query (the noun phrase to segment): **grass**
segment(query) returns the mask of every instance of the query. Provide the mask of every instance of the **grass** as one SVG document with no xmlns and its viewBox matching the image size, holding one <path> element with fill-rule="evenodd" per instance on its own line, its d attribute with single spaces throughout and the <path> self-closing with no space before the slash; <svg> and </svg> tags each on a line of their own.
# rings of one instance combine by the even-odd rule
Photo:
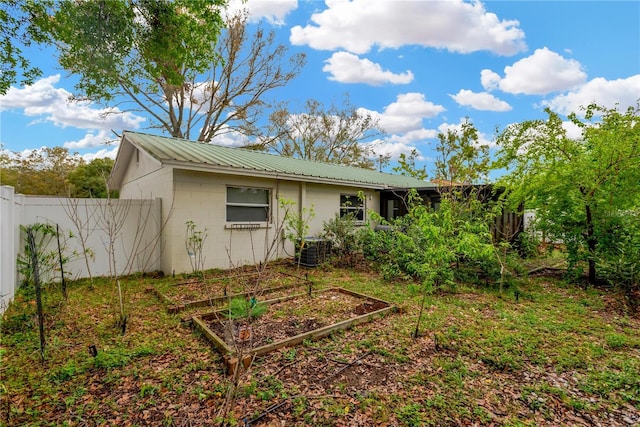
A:
<svg viewBox="0 0 640 427">
<path fill-rule="evenodd" d="M 550 278 L 517 278 L 518 301 L 508 288 L 502 295 L 492 288 L 458 284 L 454 291 L 428 295 L 419 339 L 411 339 L 422 296 L 404 282 L 387 282 L 372 272 L 328 267 L 306 271 L 317 286 L 340 286 L 398 304 L 401 312 L 316 341 L 306 341 L 299 347 L 279 350 L 256 361 L 243 377 L 235 394 L 235 404 L 225 420 L 231 424 L 256 416 L 272 405 L 285 402 L 274 414 L 267 414 L 262 421 L 283 419 L 294 425 L 330 425 L 362 421 L 370 424 L 429 425 L 457 424 L 540 425 L 571 425 L 577 419 L 590 419 L 609 425 L 624 424 L 623 418 L 640 423 L 640 321 L 611 310 L 611 296 L 594 289 L 583 290 Z M 219 411 L 232 388 L 219 355 L 177 315 L 168 314 L 162 302 L 146 289 L 150 287 L 168 289 L 179 279 L 132 277 L 122 280 L 125 305 L 129 318 L 124 335 L 118 326 L 117 289 L 108 279 L 97 279 L 92 285 L 83 280 L 68 283 L 68 302 L 53 285 L 45 291 L 46 360 L 41 361 L 33 295 L 21 289 L 2 320 L 1 356 L 0 421 L 10 425 L 48 426 L 85 424 L 182 425 L 207 425 L 223 418 Z M 98 354 L 90 355 L 89 346 L 95 346 Z"/>
</svg>

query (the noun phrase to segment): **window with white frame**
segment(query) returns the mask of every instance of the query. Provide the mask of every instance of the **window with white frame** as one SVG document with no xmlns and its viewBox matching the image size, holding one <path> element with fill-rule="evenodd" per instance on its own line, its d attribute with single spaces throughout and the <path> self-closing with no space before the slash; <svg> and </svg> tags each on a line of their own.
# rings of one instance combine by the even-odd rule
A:
<svg viewBox="0 0 640 427">
<path fill-rule="evenodd" d="M 227 187 L 226 214 L 226 222 L 268 222 L 269 218 L 270 204 L 270 190 L 262 188 L 234 187 Z"/>
<path fill-rule="evenodd" d="M 344 195 L 344 194 L 340 196 L 340 218 L 344 217 L 348 215 L 351 215 L 355 221 L 361 222 L 365 220 L 365 216 L 364 201 L 355 194 L 351 195 Z"/>
</svg>

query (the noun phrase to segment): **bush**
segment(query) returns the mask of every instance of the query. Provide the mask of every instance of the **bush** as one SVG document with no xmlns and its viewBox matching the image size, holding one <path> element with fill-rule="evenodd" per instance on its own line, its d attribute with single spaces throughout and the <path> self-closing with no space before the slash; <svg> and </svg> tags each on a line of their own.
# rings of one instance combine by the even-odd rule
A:
<svg viewBox="0 0 640 427">
<path fill-rule="evenodd" d="M 362 232 L 358 232 L 357 222 L 354 214 L 351 213 L 341 216 L 337 213 L 334 218 L 324 222 L 324 236 L 331 244 L 332 250 L 338 257 L 341 262 L 348 266 L 355 265 L 356 256 L 362 249 L 361 236 Z"/>
<path fill-rule="evenodd" d="M 601 240 L 602 244 L 599 246 L 597 263 L 599 272 L 608 283 L 623 294 L 631 314 L 636 314 L 640 305 L 640 212 L 629 212 L 613 218 L 607 230 L 607 240 Z"/>
</svg>

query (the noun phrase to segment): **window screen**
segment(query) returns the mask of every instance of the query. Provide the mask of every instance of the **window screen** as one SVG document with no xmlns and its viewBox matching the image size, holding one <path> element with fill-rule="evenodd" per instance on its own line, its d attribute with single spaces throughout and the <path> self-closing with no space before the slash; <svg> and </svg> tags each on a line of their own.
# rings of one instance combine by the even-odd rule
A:
<svg viewBox="0 0 640 427">
<path fill-rule="evenodd" d="M 356 195 L 340 195 L 340 216 L 344 217 L 351 214 L 356 221 L 364 221 L 364 202 Z"/>
<path fill-rule="evenodd" d="M 270 194 L 268 189 L 237 187 L 227 187 L 226 222 L 268 222 L 270 203 Z"/>
</svg>

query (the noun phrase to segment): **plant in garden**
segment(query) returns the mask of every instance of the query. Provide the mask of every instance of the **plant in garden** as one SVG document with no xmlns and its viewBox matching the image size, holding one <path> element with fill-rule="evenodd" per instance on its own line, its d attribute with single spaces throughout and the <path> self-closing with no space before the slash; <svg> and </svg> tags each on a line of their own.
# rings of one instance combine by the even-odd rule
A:
<svg viewBox="0 0 640 427">
<path fill-rule="evenodd" d="M 280 202 L 280 208 L 285 211 L 285 225 L 284 234 L 285 238 L 293 242 L 295 249 L 295 255 L 297 264 L 299 265 L 301 259 L 302 251 L 306 243 L 305 239 L 308 235 L 310 222 L 315 216 L 314 206 L 308 208 L 304 207 L 293 212 L 291 208 L 293 201 L 281 199 Z"/>
<path fill-rule="evenodd" d="M 610 285 L 622 291 L 625 297 L 629 310 L 632 315 L 637 313 L 640 306 L 640 210 L 622 212 L 609 220 L 610 226 L 607 231 L 606 235 L 601 237 L 602 246 L 598 260 L 598 267 Z"/>
<path fill-rule="evenodd" d="M 359 232 L 359 223 L 357 220 L 357 212 L 349 209 L 346 213 L 342 212 L 335 215 L 332 219 L 323 222 L 324 237 L 331 242 L 333 250 L 336 252 L 339 258 L 345 265 L 352 266 L 355 264 L 356 256 L 362 249 L 361 238 L 363 232 Z M 357 196 L 360 201 L 364 200 L 364 194 L 361 190 Z"/>
<path fill-rule="evenodd" d="M 202 272 L 204 265 L 205 258 L 203 252 L 203 246 L 207 236 L 207 230 L 206 226 L 203 230 L 198 229 L 195 223 L 189 220 L 185 223 L 186 227 L 185 240 L 185 246 L 194 275 Z"/>
<path fill-rule="evenodd" d="M 91 207 L 86 203 L 82 203 L 83 209 L 81 209 L 80 199 L 76 198 L 69 198 L 67 203 L 62 205 L 67 216 L 75 226 L 76 232 L 75 236 L 79 243 L 81 248 L 86 270 L 91 284 L 94 283 L 89 260 L 95 258 L 95 253 L 93 249 L 88 246 L 88 242 L 91 235 L 95 229 L 93 225 L 97 211 L 97 207 Z"/>
<path fill-rule="evenodd" d="M 20 225 L 20 229 L 23 234 L 25 245 L 22 252 L 18 254 L 17 263 L 18 272 L 22 277 L 22 284 L 33 285 L 33 260 L 37 260 L 40 279 L 44 282 L 48 281 L 53 273 L 62 264 L 66 264 L 70 259 L 65 256 L 60 257 L 61 252 L 56 248 L 50 246 L 58 234 L 55 227 L 49 224 L 38 223 L 27 226 Z M 33 235 L 34 244 L 33 247 L 27 239 L 28 231 Z"/>
<path fill-rule="evenodd" d="M 588 267 L 588 279 L 591 284 L 596 282 L 598 260 L 602 251 L 607 252 L 607 231 L 611 225 L 611 219 L 630 209 L 637 209 L 640 203 L 640 106 L 632 107 L 623 112 L 591 104 L 579 114 L 573 113 L 568 116 L 569 120 L 582 134 L 577 138 L 570 137 L 565 129 L 563 119 L 556 113 L 547 108 L 548 119 L 527 121 L 507 127 L 497 138 L 499 149 L 496 167 L 505 168 L 508 172 L 501 182 L 508 188 L 511 205 L 515 206 L 523 202 L 536 211 L 537 228 L 552 240 L 561 241 L 567 246 L 570 271 L 578 272 L 581 264 L 586 263 Z"/>
<path fill-rule="evenodd" d="M 229 312 L 228 317 L 231 319 L 249 319 L 249 320 L 257 318 L 263 315 L 268 309 L 268 305 L 263 302 L 259 302 L 255 297 L 246 298 L 242 297 L 231 298 L 229 305 Z"/>
<path fill-rule="evenodd" d="M 413 336 L 417 337 L 427 296 L 437 289 L 445 285 L 454 283 L 454 267 L 462 262 L 470 263 L 493 258 L 493 249 L 488 228 L 485 223 L 472 217 L 463 218 L 455 216 L 454 203 L 448 198 L 444 197 L 438 210 L 433 210 L 426 206 L 415 190 L 411 190 L 409 197 L 410 209 L 408 215 L 396 219 L 391 225 L 391 229 L 379 232 L 368 231 L 364 240 L 366 244 L 364 251 L 365 255 L 373 259 L 387 276 L 391 276 L 409 278 L 418 282 L 422 298 L 420 310 Z M 378 216 L 374 220 L 381 220 Z"/>
<path fill-rule="evenodd" d="M 37 224 L 25 228 L 27 244 L 31 259 L 29 267 L 31 271 L 31 275 L 35 289 L 36 296 L 38 323 L 39 327 L 40 345 L 40 351 L 42 360 L 44 361 L 45 340 L 44 329 L 44 318 L 40 277 L 39 256 L 40 248 L 37 247 L 36 242 L 36 231 L 38 231 L 39 225 Z"/>
</svg>

